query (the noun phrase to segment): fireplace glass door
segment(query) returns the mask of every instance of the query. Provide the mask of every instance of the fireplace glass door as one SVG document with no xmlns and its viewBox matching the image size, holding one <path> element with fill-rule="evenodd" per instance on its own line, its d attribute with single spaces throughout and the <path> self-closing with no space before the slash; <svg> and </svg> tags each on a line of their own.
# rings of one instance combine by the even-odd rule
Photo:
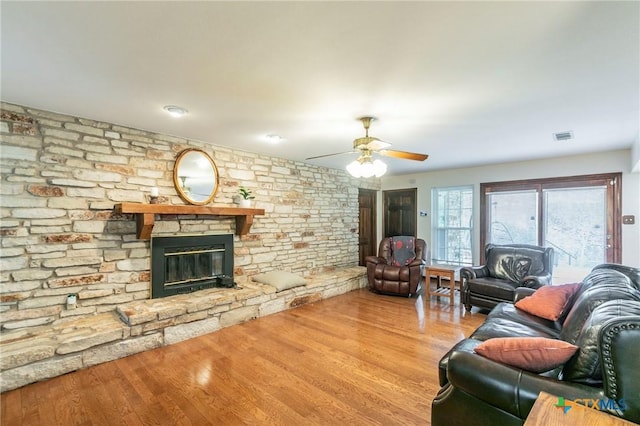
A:
<svg viewBox="0 0 640 426">
<path fill-rule="evenodd" d="M 233 237 L 230 233 L 222 235 L 185 236 L 171 237 L 153 237 L 152 242 L 152 298 L 169 296 L 174 294 L 187 293 L 211 287 L 233 287 Z"/>
</svg>

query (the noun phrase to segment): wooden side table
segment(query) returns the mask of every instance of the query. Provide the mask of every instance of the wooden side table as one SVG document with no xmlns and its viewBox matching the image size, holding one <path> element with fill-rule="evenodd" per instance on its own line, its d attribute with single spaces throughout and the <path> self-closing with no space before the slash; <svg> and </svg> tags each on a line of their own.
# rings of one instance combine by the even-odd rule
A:
<svg viewBox="0 0 640 426">
<path fill-rule="evenodd" d="M 573 426 L 596 425 L 601 426 L 612 425 L 626 425 L 631 426 L 636 424 L 620 418 L 606 413 L 593 408 L 582 406 L 575 403 L 563 401 L 563 405 L 566 404 L 571 408 L 565 410 L 562 406 L 558 406 L 560 398 L 541 391 L 538 397 L 524 424 L 526 426 L 541 426 L 554 425 Z"/>
<path fill-rule="evenodd" d="M 449 297 L 450 303 L 452 306 L 454 304 L 455 290 L 455 282 L 456 268 L 454 267 L 443 265 L 430 265 L 425 268 L 424 277 L 425 275 L 425 289 L 427 297 L 433 296 L 440 297 Z M 430 279 L 433 276 L 437 278 L 436 288 L 432 291 Z M 445 288 L 442 284 L 442 278 L 448 278 L 449 282 L 449 286 Z"/>
</svg>

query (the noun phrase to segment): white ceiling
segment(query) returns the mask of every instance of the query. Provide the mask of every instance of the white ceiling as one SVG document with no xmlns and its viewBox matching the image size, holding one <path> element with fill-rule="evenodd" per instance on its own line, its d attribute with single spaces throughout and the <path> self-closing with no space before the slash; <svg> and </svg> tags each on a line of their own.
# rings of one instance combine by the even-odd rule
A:
<svg viewBox="0 0 640 426">
<path fill-rule="evenodd" d="M 133 2 L 1 2 L 1 98 L 5 101 L 300 161 L 311 156 L 350 150 L 353 139 L 364 135 L 358 116 L 376 115 L 369 134 L 393 143 L 393 149 L 430 154 L 426 162 L 386 159 L 391 174 L 398 174 L 628 148 L 638 135 L 640 118 L 640 2 Z M 345 155 L 308 161 L 317 165 L 342 168 L 357 156 Z M 190 114 L 180 120 L 169 117 L 161 108 L 170 103 L 187 108 Z M 568 142 L 555 142 L 552 133 L 573 130 L 576 139 Z M 264 134 L 279 134 L 286 140 L 276 145 L 264 141 Z"/>
</svg>

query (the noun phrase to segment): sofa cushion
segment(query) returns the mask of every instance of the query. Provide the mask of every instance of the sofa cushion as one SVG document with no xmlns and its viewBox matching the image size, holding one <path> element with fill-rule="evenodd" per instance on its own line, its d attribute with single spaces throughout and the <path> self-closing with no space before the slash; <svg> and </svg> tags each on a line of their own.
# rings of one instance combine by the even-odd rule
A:
<svg viewBox="0 0 640 426">
<path fill-rule="evenodd" d="M 306 281 L 303 277 L 286 271 L 273 271 L 256 275 L 251 278 L 257 282 L 275 287 L 278 292 L 295 287 L 305 285 Z"/>
<path fill-rule="evenodd" d="M 540 331 L 541 335 L 540 337 L 546 337 L 541 334 L 548 334 L 558 339 L 562 325 L 557 321 L 552 321 L 529 313 L 516 307 L 514 304 L 503 302 L 498 305 L 487 315 L 487 319 L 498 318 L 505 318 L 516 322 L 520 324 L 524 324 L 529 327 Z"/>
<path fill-rule="evenodd" d="M 629 277 L 619 271 L 610 269 L 596 269 L 591 272 L 583 279 L 581 292 L 585 291 L 590 288 L 598 286 L 609 286 L 614 283 L 619 284 L 623 284 L 629 287 L 634 287 L 633 283 Z"/>
<path fill-rule="evenodd" d="M 630 281 L 632 286 L 640 291 L 640 268 L 636 268 L 619 264 L 605 263 L 606 264 L 601 264 L 593 268 L 592 273 L 600 271 L 614 271 L 622 274 L 626 276 Z"/>
<path fill-rule="evenodd" d="M 482 277 L 480 278 L 475 278 L 467 281 L 467 285 L 470 293 L 478 293 L 486 297 L 504 301 L 505 300 L 512 301 L 517 287 L 517 283 L 496 278 L 486 277 Z"/>
<path fill-rule="evenodd" d="M 575 344 L 580 333 L 587 320 L 594 309 L 603 303 L 615 299 L 640 301 L 640 292 L 627 284 L 618 282 L 611 281 L 606 285 L 599 285 L 590 287 L 586 291 L 580 292 L 578 297 L 571 308 L 563 324 L 560 339 Z"/>
<path fill-rule="evenodd" d="M 492 360 L 532 372 L 539 373 L 553 369 L 567 362 L 577 351 L 578 347 L 560 340 L 535 337 L 510 337 L 506 338 L 496 338 L 490 339 L 475 347 L 475 352 Z"/>
<path fill-rule="evenodd" d="M 601 359 L 599 353 L 599 333 L 601 329 L 607 321 L 627 316 L 640 316 L 640 304 L 627 300 L 611 300 L 601 304 L 595 308 L 584 325 L 576 341 L 579 350 L 576 357 L 572 358 L 564 367 L 562 374 L 562 379 L 569 381 L 598 386 L 602 384 L 602 370 Z"/>
<path fill-rule="evenodd" d="M 538 289 L 530 296 L 522 299 L 515 304 L 516 307 L 536 316 L 553 321 L 557 320 L 562 316 L 564 312 L 570 305 L 569 303 L 581 287 L 581 283 L 568 284 L 555 286 L 544 286 Z"/>
<path fill-rule="evenodd" d="M 490 252 L 486 262 L 488 268 L 491 276 L 497 278 L 507 280 L 514 282 L 521 282 L 524 277 L 528 275 L 532 264 L 532 259 L 528 256 L 517 255 L 513 249 L 509 248 L 494 248 Z"/>
<path fill-rule="evenodd" d="M 499 337 L 529 337 L 558 338 L 559 333 L 551 328 L 542 327 L 535 323 L 526 322 L 522 322 L 518 320 L 503 316 L 504 317 L 495 317 L 489 318 L 474 331 L 470 337 L 479 340 L 486 340 Z"/>
</svg>

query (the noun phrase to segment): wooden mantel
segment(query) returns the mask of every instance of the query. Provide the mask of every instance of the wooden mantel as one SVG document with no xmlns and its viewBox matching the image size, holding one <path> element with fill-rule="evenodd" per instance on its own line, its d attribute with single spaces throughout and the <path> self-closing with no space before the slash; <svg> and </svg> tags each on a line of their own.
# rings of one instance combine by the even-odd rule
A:
<svg viewBox="0 0 640 426">
<path fill-rule="evenodd" d="M 248 233 L 253 223 L 253 217 L 256 215 L 264 215 L 264 209 L 243 208 L 231 207 L 222 207 L 187 205 L 174 205 L 131 203 L 121 203 L 114 206 L 116 213 L 131 213 L 136 214 L 137 239 L 150 239 L 153 227 L 155 223 L 155 215 L 200 215 L 223 216 L 234 216 L 236 220 L 236 235 L 244 235 Z"/>
</svg>

